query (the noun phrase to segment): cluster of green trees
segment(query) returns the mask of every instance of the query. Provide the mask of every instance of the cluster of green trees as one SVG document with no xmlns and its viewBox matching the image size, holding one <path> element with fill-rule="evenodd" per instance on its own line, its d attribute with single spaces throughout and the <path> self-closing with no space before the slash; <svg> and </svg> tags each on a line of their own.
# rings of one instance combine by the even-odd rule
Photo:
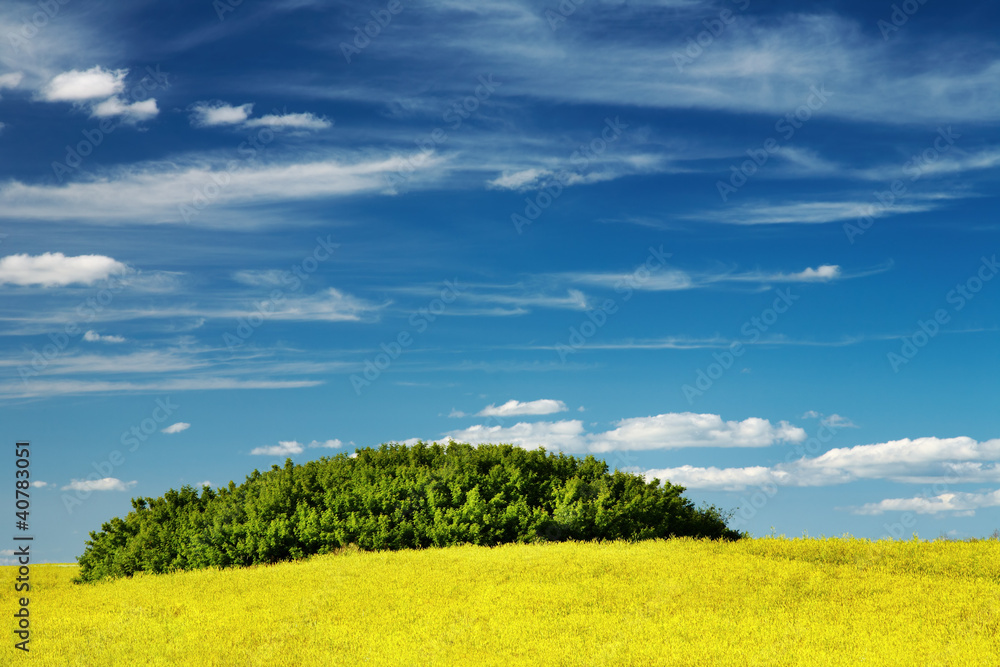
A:
<svg viewBox="0 0 1000 667">
<path fill-rule="evenodd" d="M 526 450 L 509 445 L 419 444 L 408 446 L 390 444 L 293 466 L 291 459 L 263 474 L 255 470 L 242 485 L 198 491 L 188 485 L 157 498 L 132 499 L 133 512 L 104 524 L 100 532 L 91 532 L 84 554 L 79 557 L 81 581 L 89 582 L 141 572 L 159 573 L 212 566 L 240 566 L 294 559 L 354 544 L 364 550 L 388 550 L 462 544 L 490 545 L 547 540 L 643 539 L 678 536 L 738 539 L 743 535 L 726 527 L 727 516 L 714 506 L 697 508 L 681 495 L 685 487 L 644 481 L 642 477 L 617 471 L 609 473 L 607 464 L 588 455 L 586 459 Z"/>
</svg>

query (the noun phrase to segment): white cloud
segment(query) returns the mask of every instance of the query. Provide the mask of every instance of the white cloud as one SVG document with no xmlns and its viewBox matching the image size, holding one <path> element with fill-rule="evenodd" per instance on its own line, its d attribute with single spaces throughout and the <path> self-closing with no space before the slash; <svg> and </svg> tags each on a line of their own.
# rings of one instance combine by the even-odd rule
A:
<svg viewBox="0 0 1000 667">
<path fill-rule="evenodd" d="M 826 282 L 844 277 L 840 265 L 822 265 L 815 268 L 809 268 L 793 273 L 774 272 L 766 273 L 758 271 L 738 273 L 734 272 L 702 273 L 693 273 L 675 269 L 658 268 L 651 271 L 640 272 L 641 267 L 632 273 L 610 272 L 571 273 L 553 274 L 558 278 L 562 278 L 575 282 L 619 289 L 625 286 L 635 290 L 652 291 L 672 291 L 704 288 L 727 282 L 750 282 L 763 284 L 779 282 L 785 283 L 802 282 Z"/>
<path fill-rule="evenodd" d="M 317 321 L 359 321 L 364 316 L 382 307 L 332 288 L 328 288 L 322 292 L 312 295 L 293 298 L 287 297 L 277 306 L 270 302 L 263 303 L 261 307 L 268 307 L 268 318 L 278 320 Z M 252 314 L 256 310 L 250 310 L 245 315 Z"/>
<path fill-rule="evenodd" d="M 850 419 L 835 413 L 823 418 L 822 422 L 826 425 L 835 428 L 858 428 Z"/>
<path fill-rule="evenodd" d="M 39 480 L 38 480 L 31 482 L 31 486 L 37 488 L 44 488 L 51 485 L 50 484 L 50 483 Z"/>
<path fill-rule="evenodd" d="M 943 483 L 1000 482 L 1000 439 L 979 442 L 967 437 L 945 438 L 925 437 L 834 449 L 812 458 L 804 457 L 769 467 L 731 468 L 697 468 L 689 466 L 647 471 L 647 475 L 675 481 L 691 488 L 712 488 L 739 489 L 768 482 L 779 485 L 802 486 L 821 486 L 841 484 L 863 479 L 884 479 L 901 483 Z M 831 428 L 851 427 L 839 418 L 827 424 Z"/>
<path fill-rule="evenodd" d="M 877 218 L 893 215 L 931 211 L 939 207 L 939 201 L 955 197 L 951 195 L 937 196 L 938 195 L 920 196 L 914 194 L 908 197 L 909 203 L 897 203 L 887 208 L 875 203 L 874 199 L 870 201 L 834 201 L 798 202 L 787 204 L 747 204 L 696 214 L 686 215 L 682 217 L 697 220 L 710 220 L 722 223 L 744 225 L 773 224 L 820 224 L 833 222 L 854 221 L 869 216 Z"/>
<path fill-rule="evenodd" d="M 658 269 L 640 274 L 636 272 L 628 273 L 604 272 L 574 273 L 559 274 L 572 281 L 610 288 L 619 288 L 628 287 L 635 290 L 660 291 L 686 290 L 700 286 L 697 281 L 684 271 L 673 269 Z"/>
<path fill-rule="evenodd" d="M 899 498 L 885 499 L 876 503 L 868 503 L 853 510 L 855 514 L 870 515 L 880 515 L 887 511 L 908 511 L 923 514 L 934 514 L 944 512 L 954 512 L 956 516 L 973 516 L 976 509 L 1000 506 L 1000 489 L 985 493 L 969 493 L 965 492 L 943 493 L 935 496 L 927 497 L 920 496 L 908 498 Z"/>
<path fill-rule="evenodd" d="M 602 453 L 612 451 L 667 449 L 695 447 L 764 447 L 785 442 L 800 442 L 807 437 L 804 430 L 783 421 L 775 425 L 765 419 L 751 418 L 741 421 L 723 421 L 719 415 L 687 413 L 667 413 L 649 417 L 623 419 L 617 422 L 614 430 L 586 434 L 581 420 L 568 420 L 553 422 L 518 423 L 508 427 L 478 425 L 445 433 L 446 438 L 462 442 L 479 443 L 509 443 L 531 449 L 541 446 L 562 451 Z"/>
<path fill-rule="evenodd" d="M 12 72 L 0 75 L 0 92 L 5 88 L 16 88 L 21 82 L 24 74 L 20 72 Z"/>
<path fill-rule="evenodd" d="M 89 330 L 84 334 L 83 339 L 88 342 L 122 343 L 126 340 L 124 337 L 117 335 L 102 335 L 93 330 Z"/>
<path fill-rule="evenodd" d="M 85 491 L 85 492 L 98 491 L 125 491 L 138 483 L 136 481 L 124 482 L 116 478 L 108 477 L 103 479 L 93 480 L 80 480 L 74 479 L 67 485 L 61 488 L 61 490 Z"/>
<path fill-rule="evenodd" d="M 267 127 L 278 129 L 316 130 L 330 128 L 334 123 L 326 118 L 319 117 L 311 113 L 295 113 L 269 114 L 256 118 L 250 118 L 254 104 L 250 103 L 235 106 L 219 101 L 213 102 L 198 102 L 192 106 L 191 124 L 196 127 L 237 126 L 246 128 Z"/>
<path fill-rule="evenodd" d="M 45 253 L 37 256 L 22 254 L 10 255 L 0 259 L 0 284 L 6 283 L 20 285 L 62 286 L 75 283 L 90 284 L 127 271 L 128 267 L 110 257 L 98 255 L 87 255 L 68 257 L 60 253 Z"/>
<path fill-rule="evenodd" d="M 97 380 L 93 381 L 64 379 L 54 380 L 41 380 L 31 379 L 24 381 L 0 382 L 0 399 L 8 398 L 50 397 L 58 395 L 110 394 L 127 393 L 151 393 L 169 391 L 244 390 L 255 389 L 288 389 L 312 387 L 322 384 L 320 380 L 244 380 L 227 377 L 183 377 L 143 382 L 113 381 Z"/>
<path fill-rule="evenodd" d="M 250 455 L 283 456 L 287 456 L 295 454 L 301 454 L 304 450 L 304 446 L 300 443 L 296 441 L 279 441 L 279 445 L 265 446 L 257 447 L 250 451 Z"/>
<path fill-rule="evenodd" d="M 199 489 L 205 486 L 212 487 L 213 485 L 209 480 L 205 480 L 194 485 L 195 489 Z"/>
<path fill-rule="evenodd" d="M 658 479 L 690 488 L 735 491 L 742 490 L 750 486 L 759 486 L 776 483 L 776 479 L 784 481 L 789 473 L 778 471 L 762 466 L 743 467 L 739 468 L 695 467 L 686 465 L 674 468 L 648 470 L 644 474 L 647 480 Z"/>
<path fill-rule="evenodd" d="M 510 173 L 506 172 L 501 176 L 487 182 L 488 187 L 496 189 L 524 190 L 529 189 L 536 185 L 544 177 L 552 176 L 550 171 L 546 170 L 534 168 L 530 168 Z"/>
<path fill-rule="evenodd" d="M 461 418 L 466 416 L 467 414 L 454 408 L 453 407 L 451 411 L 448 415 L 449 418 Z"/>
<path fill-rule="evenodd" d="M 92 106 L 92 116 L 97 117 L 116 117 L 121 116 L 127 123 L 134 123 L 155 117 L 159 112 L 156 101 L 152 98 L 128 104 L 120 98 L 116 96 Z"/>
<path fill-rule="evenodd" d="M 250 128 L 264 126 L 274 128 L 287 128 L 309 130 L 325 129 L 331 127 L 334 122 L 316 116 L 311 113 L 291 113 L 282 115 L 270 114 L 258 118 L 246 120 L 242 126 Z"/>
<path fill-rule="evenodd" d="M 128 69 L 106 70 L 99 66 L 84 71 L 72 70 L 57 75 L 42 89 L 41 93 L 44 100 L 52 102 L 80 102 L 110 97 L 122 92 L 124 88 L 124 80 L 128 72 Z"/>
<path fill-rule="evenodd" d="M 279 445 L 257 447 L 250 451 L 250 455 L 285 456 L 302 453 L 307 448 L 321 448 L 334 449 L 342 447 L 343 443 L 338 439 L 322 441 L 313 440 L 308 445 L 304 445 L 296 441 L 279 441 Z"/>
<path fill-rule="evenodd" d="M 173 160 L 169 162 L 145 163 L 110 171 L 99 176 L 59 186 L 11 181 L 0 183 L 0 218 L 27 220 L 71 220 L 100 224 L 156 224 L 188 221 L 216 227 L 244 229 L 252 225 L 289 223 L 287 216 L 261 213 L 258 219 L 247 213 L 251 205 L 351 195 L 365 192 L 386 193 L 386 175 L 413 168 L 408 158 L 398 155 L 379 158 L 366 155 L 361 158 L 333 158 L 305 163 L 265 164 Z M 443 177 L 443 173 L 434 169 L 442 160 L 432 156 L 421 160 L 410 175 L 410 185 Z M 192 192 L 202 192 L 206 185 L 224 183 L 205 211 L 194 208 Z"/>
<path fill-rule="evenodd" d="M 181 432 L 187 430 L 191 425 L 185 422 L 178 422 L 167 427 L 161 430 L 162 433 L 169 434 L 173 434 Z"/>
<path fill-rule="evenodd" d="M 799 273 L 788 276 L 789 280 L 799 281 L 828 280 L 834 279 L 840 276 L 841 270 L 838 265 L 822 265 L 815 269 L 807 268 Z"/>
<path fill-rule="evenodd" d="M 858 428 L 850 419 L 835 413 L 827 415 L 814 410 L 810 410 L 803 414 L 802 419 L 819 419 L 821 423 L 834 429 L 845 428 Z"/>
<path fill-rule="evenodd" d="M 518 423 L 509 427 L 476 425 L 465 429 L 453 431 L 446 434 L 447 439 L 473 444 L 496 443 L 508 443 L 527 449 L 545 448 L 550 451 L 579 451 L 583 443 L 584 431 L 581 420 L 568 420 L 555 422 Z"/>
<path fill-rule="evenodd" d="M 338 439 L 331 439 L 333 440 L 319 441 L 314 440 L 307 445 L 308 448 L 330 448 L 330 449 L 343 447 L 343 443 Z"/>
<path fill-rule="evenodd" d="M 800 442 L 806 439 L 806 431 L 783 420 L 774 426 L 767 419 L 751 418 L 741 421 L 723 421 L 719 415 L 686 412 L 661 414 L 649 417 L 622 419 L 614 430 L 592 436 L 589 450 L 597 452 L 629 450 L 668 449 L 691 447 L 765 447 L 782 442 Z"/>
<path fill-rule="evenodd" d="M 191 124 L 196 127 L 208 127 L 228 125 L 238 125 L 246 121 L 252 111 L 253 104 L 249 103 L 236 106 L 232 106 L 222 102 L 198 102 L 192 108 Z"/>
<path fill-rule="evenodd" d="M 476 416 L 497 416 L 501 417 L 525 415 L 542 415 L 568 411 L 567 407 L 563 401 L 550 399 L 541 399 L 536 401 L 523 402 L 511 400 L 498 407 L 492 404 L 480 411 Z"/>
</svg>

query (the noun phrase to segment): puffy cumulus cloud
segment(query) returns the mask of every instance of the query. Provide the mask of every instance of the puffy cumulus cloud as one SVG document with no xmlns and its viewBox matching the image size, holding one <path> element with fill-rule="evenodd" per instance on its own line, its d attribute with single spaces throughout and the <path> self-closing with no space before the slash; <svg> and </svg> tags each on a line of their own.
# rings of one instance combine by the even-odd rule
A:
<svg viewBox="0 0 1000 667">
<path fill-rule="evenodd" d="M 464 429 L 446 433 L 447 439 L 473 444 L 498 443 L 508 443 L 527 449 L 534 449 L 541 447 L 551 451 L 580 451 L 583 442 L 584 430 L 581 420 L 566 420 L 555 422 L 517 423 L 510 427 L 477 425 Z"/>
<path fill-rule="evenodd" d="M 0 91 L 6 88 L 17 88 L 23 77 L 22 72 L 12 72 L 0 75 Z"/>
<path fill-rule="evenodd" d="M 741 421 L 723 421 L 720 415 L 687 413 L 669 413 L 648 417 L 621 419 L 614 430 L 592 436 L 589 450 L 596 452 L 632 450 L 669 449 L 691 447 L 765 447 L 781 442 L 800 442 L 806 439 L 805 431 L 784 421 L 774 425 L 767 419 L 751 418 Z"/>
<path fill-rule="evenodd" d="M 841 268 L 837 265 L 822 265 L 815 269 L 808 267 L 802 271 L 796 274 L 792 274 L 789 278 L 795 281 L 822 281 L 831 280 L 837 278 L 841 275 Z"/>
<path fill-rule="evenodd" d="M 945 493 L 929 497 L 917 496 L 919 497 L 885 499 L 876 503 L 868 503 L 852 511 L 856 514 L 869 515 L 878 515 L 890 511 L 906 511 L 924 514 L 935 514 L 945 512 L 952 512 L 962 516 L 973 516 L 976 509 L 1000 506 L 1000 489 L 984 493 L 969 493 L 963 492 Z"/>
<path fill-rule="evenodd" d="M 123 91 L 125 78 L 128 73 L 128 69 L 107 70 L 99 66 L 84 71 L 72 70 L 57 75 L 41 89 L 41 99 L 52 102 L 81 102 L 111 97 Z"/>
<path fill-rule="evenodd" d="M 834 449 L 812 458 L 805 457 L 767 467 L 723 468 L 703 468 L 687 466 L 649 471 L 645 475 L 682 484 L 690 488 L 738 490 L 767 483 L 788 486 L 821 486 L 842 484 L 864 479 L 883 479 L 901 483 L 965 483 L 1000 482 L 1000 439 L 979 442 L 967 437 L 943 438 L 925 437 Z"/>
<path fill-rule="evenodd" d="M 196 127 L 237 126 L 245 128 L 267 127 L 274 129 L 316 130 L 330 128 L 334 121 L 308 113 L 274 113 L 255 118 L 250 118 L 254 104 L 247 103 L 236 106 L 219 101 L 195 103 L 191 108 L 191 124 Z"/>
<path fill-rule="evenodd" d="M 37 285 L 48 287 L 68 285 L 73 283 L 92 284 L 97 281 L 105 279 L 112 275 L 127 272 L 128 266 L 109 257 L 100 255 L 65 256 L 61 253 L 46 253 L 36 256 L 17 254 L 0 258 L 0 284 L 12 284 L 24 286 Z"/>
<path fill-rule="evenodd" d="M 776 484 L 778 479 L 786 479 L 790 473 L 761 466 L 735 468 L 697 467 L 686 465 L 681 467 L 653 470 L 643 473 L 647 480 L 658 479 L 691 488 L 735 491 L 742 490 L 750 486 L 762 486 L 768 484 Z"/>
<path fill-rule="evenodd" d="M 586 433 L 581 420 L 566 420 L 554 422 L 517 423 L 511 426 L 495 425 L 477 425 L 464 429 L 451 431 L 445 434 L 448 439 L 476 444 L 487 443 L 508 443 L 531 449 L 541 446 L 552 450 L 599 453 L 614 451 L 666 449 L 694 447 L 764 447 L 784 442 L 800 442 L 806 439 L 805 431 L 784 421 L 775 425 L 766 419 L 752 418 L 741 421 L 723 421 L 719 415 L 687 413 L 668 413 L 654 416 L 624 419 L 617 422 L 615 429 L 597 433 Z M 497 408 L 490 406 L 495 411 L 503 410 L 509 403 Z M 489 416 L 503 416 L 503 413 L 494 413 Z M 559 402 L 564 411 L 566 406 Z"/>
<path fill-rule="evenodd" d="M 490 405 L 479 412 L 477 416 L 498 416 L 543 415 L 567 411 L 568 409 L 563 401 L 550 399 L 541 399 L 536 401 L 522 402 L 513 399 L 500 406 Z"/>
<path fill-rule="evenodd" d="M 109 477 L 95 480 L 81 480 L 73 479 L 68 485 L 61 487 L 61 490 L 67 490 L 88 492 L 99 491 L 126 491 L 138 483 L 135 481 L 125 482 L 116 478 Z"/>
<path fill-rule="evenodd" d="M 279 441 L 278 445 L 256 447 L 249 453 L 252 455 L 285 456 L 302 453 L 304 449 L 303 445 L 296 441 Z"/>
<path fill-rule="evenodd" d="M 172 434 L 179 433 L 188 429 L 191 425 L 190 423 L 182 422 L 178 422 L 167 427 L 161 430 L 162 433 L 168 434 Z"/>
<path fill-rule="evenodd" d="M 295 454 L 300 454 L 307 448 L 322 448 L 333 449 L 342 447 L 343 443 L 338 439 L 322 441 L 313 440 L 307 446 L 297 441 L 279 441 L 279 445 L 257 447 L 250 451 L 250 455 L 285 456 L 289 456 Z"/>
<path fill-rule="evenodd" d="M 84 341 L 91 342 L 118 343 L 125 342 L 125 338 L 118 335 L 102 335 L 92 330 L 88 330 L 83 337 Z"/>
<path fill-rule="evenodd" d="M 121 117 L 124 122 L 132 124 L 150 119 L 158 115 L 159 110 L 155 99 L 151 98 L 146 100 L 134 102 L 130 104 L 116 96 L 94 105 L 91 112 L 94 117 Z"/>
<path fill-rule="evenodd" d="M 210 127 L 215 126 L 238 125 L 247 120 L 253 108 L 253 103 L 248 103 L 237 106 L 233 106 L 219 101 L 214 102 L 199 102 L 194 104 L 191 109 L 191 124 L 196 127 Z"/>
</svg>

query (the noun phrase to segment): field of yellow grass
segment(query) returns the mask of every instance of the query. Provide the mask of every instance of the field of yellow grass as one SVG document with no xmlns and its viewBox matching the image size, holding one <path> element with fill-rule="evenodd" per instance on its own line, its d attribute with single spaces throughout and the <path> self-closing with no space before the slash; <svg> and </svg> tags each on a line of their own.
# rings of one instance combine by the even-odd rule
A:
<svg viewBox="0 0 1000 667">
<path fill-rule="evenodd" d="M 473 547 L 370 553 L 349 550 L 296 563 L 224 571 L 204 570 L 86 585 L 71 584 L 76 567 L 32 566 L 31 610 L 33 636 L 30 657 L 15 649 L 8 629 L 0 663 L 46 665 L 516 665 L 1000 665 L 1000 542 L 873 542 L 851 539 L 760 539 L 725 543 L 684 539 L 638 543 L 510 545 L 494 548 Z M 4 614 L 12 630 L 14 568 L 2 567 Z"/>
</svg>

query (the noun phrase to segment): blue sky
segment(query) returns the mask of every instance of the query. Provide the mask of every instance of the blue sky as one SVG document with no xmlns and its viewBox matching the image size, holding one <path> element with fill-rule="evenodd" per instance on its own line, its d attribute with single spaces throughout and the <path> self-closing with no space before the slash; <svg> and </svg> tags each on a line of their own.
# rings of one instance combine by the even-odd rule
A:
<svg viewBox="0 0 1000 667">
<path fill-rule="evenodd" d="M 105 2 L 74 0 L 64 3 L 6 2 L 0 12 L 0 420 L 5 439 L 33 442 L 33 531 L 44 560 L 72 562 L 90 531 L 130 509 L 129 499 L 204 481 L 216 487 L 291 457 L 298 462 L 391 441 L 504 442 L 602 458 L 615 467 L 683 484 L 692 499 L 738 510 L 734 526 L 755 533 L 984 537 L 1000 526 L 1000 426 L 997 422 L 998 238 L 995 183 L 1000 170 L 1000 52 L 995 39 L 999 12 L 993 3 L 705 2 L 700 0 L 412 2 Z"/>
</svg>

